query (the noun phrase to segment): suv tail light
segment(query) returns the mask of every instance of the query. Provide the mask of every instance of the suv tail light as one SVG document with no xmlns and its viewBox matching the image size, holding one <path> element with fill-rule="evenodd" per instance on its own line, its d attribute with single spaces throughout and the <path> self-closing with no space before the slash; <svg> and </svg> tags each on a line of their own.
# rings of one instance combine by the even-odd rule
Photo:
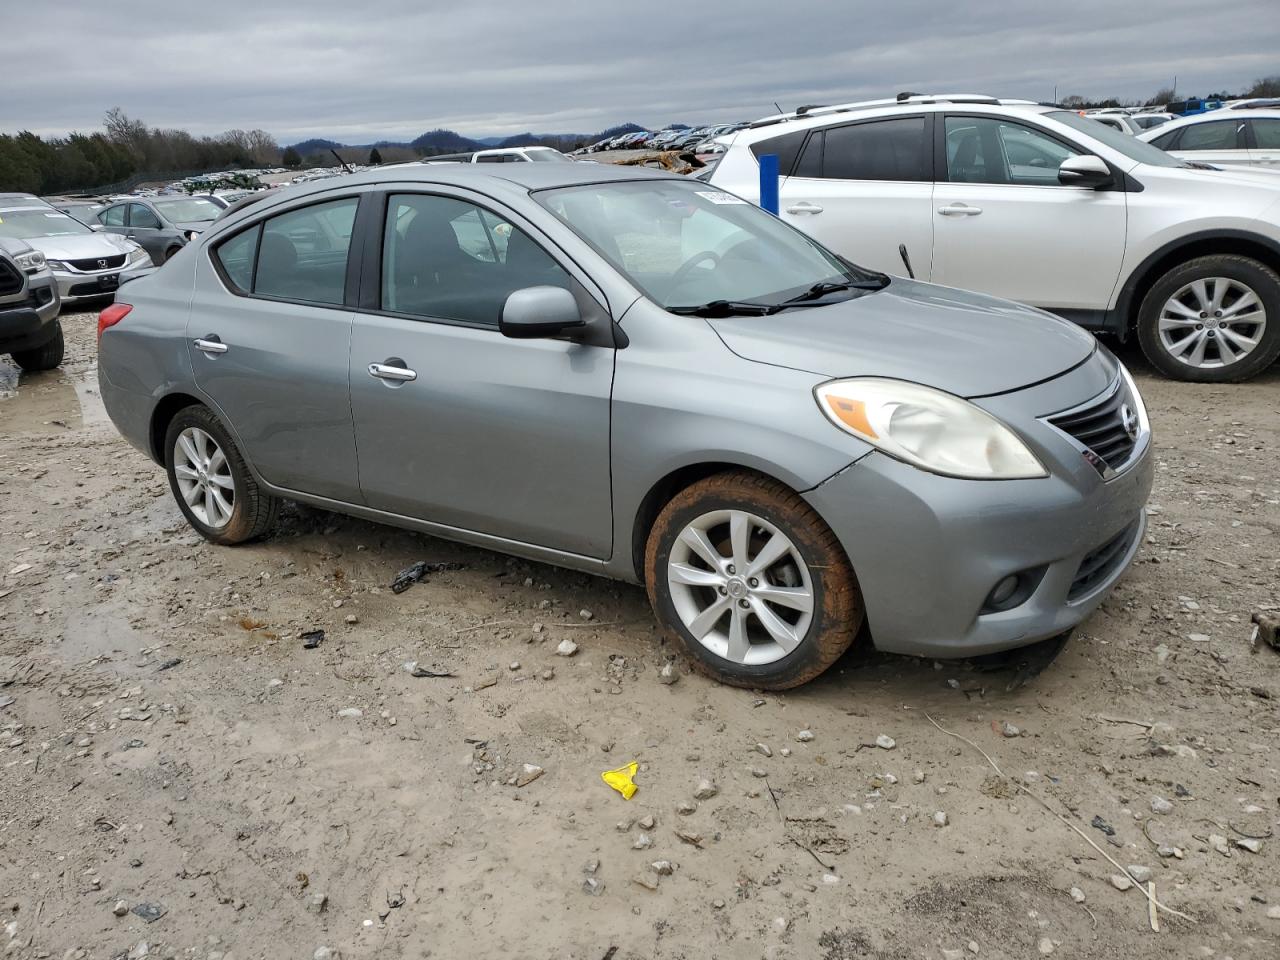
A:
<svg viewBox="0 0 1280 960">
<path fill-rule="evenodd" d="M 132 305 L 124 303 L 115 303 L 102 310 L 99 316 L 97 328 L 97 335 L 99 342 L 104 331 L 120 322 L 132 309 Z"/>
</svg>

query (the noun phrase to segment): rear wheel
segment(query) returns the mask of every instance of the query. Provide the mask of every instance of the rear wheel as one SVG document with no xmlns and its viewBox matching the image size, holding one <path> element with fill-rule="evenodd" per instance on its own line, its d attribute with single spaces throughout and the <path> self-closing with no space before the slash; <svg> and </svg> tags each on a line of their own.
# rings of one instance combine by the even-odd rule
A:
<svg viewBox="0 0 1280 960">
<path fill-rule="evenodd" d="M 190 406 L 178 412 L 168 426 L 165 443 L 167 472 L 174 497 L 187 520 L 206 539 L 222 545 L 233 545 L 260 537 L 274 525 L 279 501 L 275 497 L 261 491 L 230 436 L 214 414 L 203 406 Z"/>
<path fill-rule="evenodd" d="M 51 370 L 59 366 L 63 361 L 65 350 L 64 336 L 60 321 L 55 320 L 53 324 L 54 334 L 49 341 L 40 347 L 29 350 L 13 352 L 12 359 L 22 370 L 30 372 Z"/>
<path fill-rule="evenodd" d="M 803 499 L 780 482 L 754 473 L 734 471 L 703 479 L 678 494 L 659 514 L 647 542 L 645 570 L 650 601 L 668 636 L 681 645 L 699 670 L 728 685 L 782 690 L 799 685 L 821 674 L 850 646 L 863 620 L 863 605 L 854 574 L 834 534 Z"/>
<path fill-rule="evenodd" d="M 1199 382 L 1241 382 L 1259 374 L 1280 356 L 1280 275 L 1264 264 L 1244 256 L 1213 255 L 1193 259 L 1170 270 L 1153 285 L 1141 305 L 1137 326 L 1140 344 L 1149 361 L 1163 373 L 1175 379 Z"/>
</svg>

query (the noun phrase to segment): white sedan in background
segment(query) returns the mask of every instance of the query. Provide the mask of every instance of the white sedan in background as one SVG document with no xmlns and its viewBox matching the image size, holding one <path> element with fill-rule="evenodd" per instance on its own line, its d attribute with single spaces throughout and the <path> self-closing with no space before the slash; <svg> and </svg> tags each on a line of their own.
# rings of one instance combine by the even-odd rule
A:
<svg viewBox="0 0 1280 960">
<path fill-rule="evenodd" d="M 1139 139 L 1153 144 L 1179 158 L 1217 165 L 1245 165 L 1280 169 L 1280 108 L 1253 108 L 1246 105 L 1238 108 L 1222 109 L 1175 120 L 1139 134 Z"/>
</svg>

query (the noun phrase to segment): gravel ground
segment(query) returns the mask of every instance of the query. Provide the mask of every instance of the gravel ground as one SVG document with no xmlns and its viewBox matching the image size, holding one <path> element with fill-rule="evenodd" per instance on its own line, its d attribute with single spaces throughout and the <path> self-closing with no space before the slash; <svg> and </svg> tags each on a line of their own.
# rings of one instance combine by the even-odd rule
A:
<svg viewBox="0 0 1280 960">
<path fill-rule="evenodd" d="M 1048 667 L 1019 687 L 1021 656 L 1003 664 L 944 664 L 854 651 L 819 681 L 781 696 L 722 688 L 677 666 L 677 683 L 662 683 L 663 648 L 642 590 L 293 506 L 269 541 L 231 550 L 205 544 L 183 524 L 161 471 L 117 437 L 96 396 L 93 315 L 66 316 L 69 356 L 62 371 L 24 377 L 0 360 L 0 946 L 6 957 L 307 958 L 754 958 L 1167 957 L 1274 958 L 1280 954 L 1280 763 L 1280 653 L 1250 650 L 1250 613 L 1280 605 L 1280 368 L 1245 386 L 1193 386 L 1156 379 L 1133 348 L 1124 348 L 1152 410 L 1159 464 L 1148 540 L 1133 570 Z M 465 564 L 397 595 L 388 589 L 396 571 L 421 558 Z M 1154 933 L 1145 895 L 1112 882 L 1127 866 L 1168 908 Z M 601 772 L 637 761 L 631 801 L 606 787 Z M 300 632 L 324 629 L 320 645 L 305 648 Z M 411 676 L 407 660 L 450 676 Z"/>
</svg>

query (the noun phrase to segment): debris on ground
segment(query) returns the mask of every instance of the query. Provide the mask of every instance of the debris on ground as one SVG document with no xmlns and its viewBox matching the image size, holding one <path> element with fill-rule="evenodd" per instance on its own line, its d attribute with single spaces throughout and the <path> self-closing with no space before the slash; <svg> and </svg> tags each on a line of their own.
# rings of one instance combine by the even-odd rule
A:
<svg viewBox="0 0 1280 960">
<path fill-rule="evenodd" d="M 325 631 L 322 629 L 314 629 L 300 634 L 300 639 L 302 639 L 304 649 L 315 649 L 325 640 Z"/>
<path fill-rule="evenodd" d="M 414 660 L 404 662 L 401 668 L 411 676 L 417 678 L 439 678 L 454 677 L 455 675 L 451 670 L 434 667 L 427 667 Z"/>
<path fill-rule="evenodd" d="M 453 561 L 419 561 L 403 569 L 396 575 L 391 585 L 392 593 L 401 594 L 415 584 L 421 582 L 431 574 L 464 568 L 464 564 Z"/>
<path fill-rule="evenodd" d="M 621 767 L 603 772 L 601 776 L 604 782 L 613 789 L 622 795 L 623 799 L 630 800 L 638 788 L 632 779 L 638 771 L 638 762 L 633 761 Z"/>
<path fill-rule="evenodd" d="M 1251 650 L 1256 652 L 1258 640 L 1261 640 L 1273 649 L 1280 650 L 1280 615 L 1258 612 L 1252 613 L 1251 621 L 1254 625 L 1251 637 Z"/>
</svg>

